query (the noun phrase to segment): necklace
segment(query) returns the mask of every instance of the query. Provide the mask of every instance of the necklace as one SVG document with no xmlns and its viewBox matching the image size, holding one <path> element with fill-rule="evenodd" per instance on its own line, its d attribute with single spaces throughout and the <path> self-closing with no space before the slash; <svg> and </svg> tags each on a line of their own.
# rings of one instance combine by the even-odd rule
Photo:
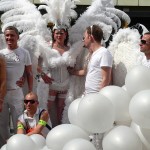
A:
<svg viewBox="0 0 150 150">
<path fill-rule="evenodd" d="M 64 44 L 63 46 L 58 44 L 55 46 L 61 49 L 64 49 L 65 48 Z"/>
</svg>

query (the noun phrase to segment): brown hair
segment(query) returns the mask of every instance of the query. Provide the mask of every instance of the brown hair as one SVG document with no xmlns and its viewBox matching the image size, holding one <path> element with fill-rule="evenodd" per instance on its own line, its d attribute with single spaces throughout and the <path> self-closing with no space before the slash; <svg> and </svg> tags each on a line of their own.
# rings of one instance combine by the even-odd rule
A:
<svg viewBox="0 0 150 150">
<path fill-rule="evenodd" d="M 17 28 L 13 26 L 9 26 L 5 28 L 4 32 L 4 34 L 6 30 L 11 30 L 15 31 L 15 32 L 19 37 L 19 32 Z"/>
<path fill-rule="evenodd" d="M 146 33 L 143 34 L 145 35 L 150 35 L 150 32 L 146 32 Z"/>
<path fill-rule="evenodd" d="M 97 25 L 93 25 L 86 28 L 88 34 L 90 34 L 94 37 L 95 41 L 100 43 L 103 38 L 103 32 L 101 28 Z"/>
<path fill-rule="evenodd" d="M 144 35 L 148 35 L 149 37 L 149 41 L 150 39 L 150 32 L 148 32 L 144 33 L 141 37 L 141 39 Z"/>
<path fill-rule="evenodd" d="M 66 33 L 66 38 L 64 42 L 64 45 L 67 46 L 69 38 L 68 30 L 66 29 L 61 29 L 64 30 Z M 52 47 L 55 41 L 54 36 L 54 34 L 55 30 L 58 30 L 56 29 L 55 28 L 52 32 Z"/>
</svg>

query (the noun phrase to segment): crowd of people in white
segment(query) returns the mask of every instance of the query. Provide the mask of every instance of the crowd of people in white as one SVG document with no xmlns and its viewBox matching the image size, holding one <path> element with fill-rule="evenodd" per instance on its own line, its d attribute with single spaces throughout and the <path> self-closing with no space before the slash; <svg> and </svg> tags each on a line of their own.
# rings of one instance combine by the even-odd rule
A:
<svg viewBox="0 0 150 150">
<path fill-rule="evenodd" d="M 77 20 L 73 26 L 70 26 L 70 19 L 78 16 L 74 10 L 75 6 L 75 1 L 69 0 L 64 1 L 58 0 L 43 0 L 44 5 L 40 5 L 38 9 L 29 0 L 0 0 L 0 11 L 4 12 L 1 16 L 2 28 L 0 51 L 0 146 L 1 150 L 37 149 L 50 150 L 97 150 L 122 150 L 126 149 L 131 150 L 150 150 L 150 111 L 149 92 L 150 84 L 150 33 L 144 25 L 138 24 L 133 27 L 129 27 L 130 17 L 122 11 L 114 8 L 112 0 L 94 0 L 91 5 Z M 52 118 L 54 114 L 51 111 L 55 103 L 55 118 L 56 124 L 53 124 Z M 13 137 L 10 133 L 10 116 L 11 116 L 13 127 Z M 47 13 L 43 15 L 40 14 L 40 9 L 45 9 Z M 52 25 L 48 28 L 47 26 L 50 21 Z M 108 40 L 112 35 L 112 41 Z"/>
</svg>

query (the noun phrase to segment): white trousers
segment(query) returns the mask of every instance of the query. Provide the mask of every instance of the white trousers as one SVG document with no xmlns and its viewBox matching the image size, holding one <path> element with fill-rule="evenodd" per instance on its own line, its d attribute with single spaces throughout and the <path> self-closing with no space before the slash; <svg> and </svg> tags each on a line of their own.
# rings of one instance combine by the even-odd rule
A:
<svg viewBox="0 0 150 150">
<path fill-rule="evenodd" d="M 19 88 L 19 89 L 7 91 L 7 93 L 4 100 L 2 112 L 0 114 L 0 149 L 6 142 L 6 141 L 10 136 L 10 121 L 9 117 L 11 113 L 12 119 L 12 121 L 15 133 L 17 130 L 17 121 L 19 116 L 23 113 L 24 107 L 23 102 L 24 96 L 21 88 Z"/>
</svg>

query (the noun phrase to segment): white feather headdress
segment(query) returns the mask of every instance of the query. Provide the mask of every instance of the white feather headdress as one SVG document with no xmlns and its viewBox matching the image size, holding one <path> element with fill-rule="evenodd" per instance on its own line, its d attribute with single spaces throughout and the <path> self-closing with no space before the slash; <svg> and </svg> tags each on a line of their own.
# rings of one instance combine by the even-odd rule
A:
<svg viewBox="0 0 150 150">
<path fill-rule="evenodd" d="M 74 9 L 76 7 L 75 2 L 76 1 L 78 0 L 41 0 L 42 4 L 43 3 L 47 5 L 41 5 L 37 8 L 40 10 L 41 9 L 45 9 L 47 12 L 44 16 L 47 21 L 47 23 L 49 22 L 53 22 L 51 23 L 55 24 L 54 28 L 62 28 L 66 29 L 65 28 L 70 26 L 70 21 L 72 18 L 76 18 L 77 16 L 77 14 Z"/>
</svg>

